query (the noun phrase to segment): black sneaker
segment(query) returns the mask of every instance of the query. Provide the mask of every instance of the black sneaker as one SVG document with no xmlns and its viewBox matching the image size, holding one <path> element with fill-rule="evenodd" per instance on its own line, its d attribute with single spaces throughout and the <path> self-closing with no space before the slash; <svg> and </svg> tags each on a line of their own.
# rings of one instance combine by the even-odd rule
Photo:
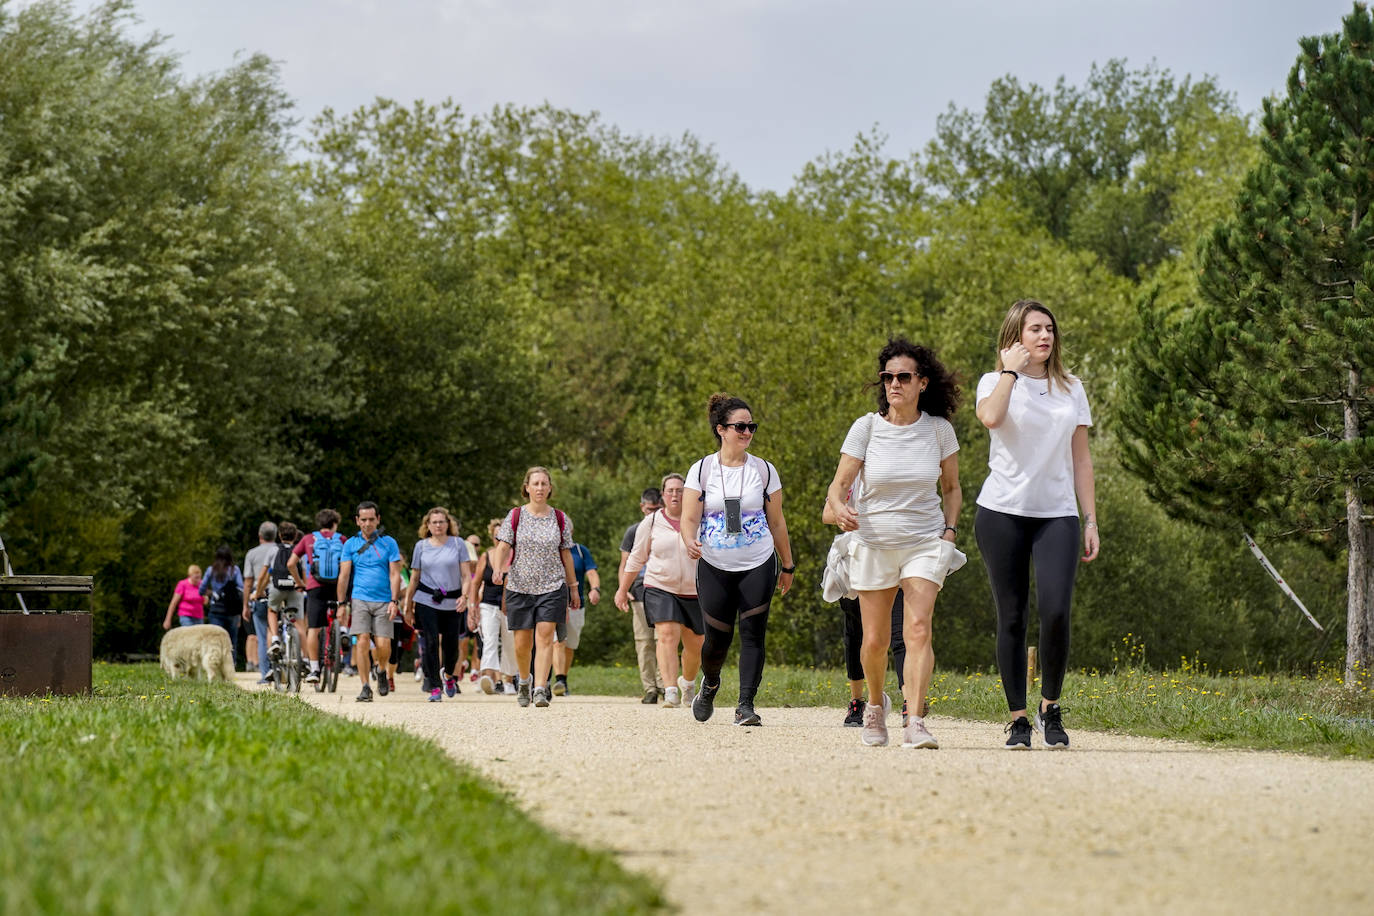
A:
<svg viewBox="0 0 1374 916">
<path fill-rule="evenodd" d="M 358 702 L 373 702 L 373 693 L 370 685 L 365 683 L 362 688 L 362 690 L 355 700 Z"/>
<path fill-rule="evenodd" d="M 1065 749 L 1069 747 L 1069 739 L 1062 725 L 1062 709 L 1058 703 L 1050 703 L 1044 710 L 1037 714 L 1036 721 L 1036 728 L 1041 732 L 1045 747 L 1053 749 Z"/>
<path fill-rule="evenodd" d="M 646 690 L 640 702 L 644 705 L 655 705 L 658 701 L 658 693 L 656 689 L 653 688 Z"/>
<path fill-rule="evenodd" d="M 719 682 L 713 686 L 707 685 L 704 680 L 700 690 L 693 702 L 692 707 L 694 716 L 698 722 L 705 722 L 711 718 L 714 710 L 714 699 L 721 686 Z"/>
<path fill-rule="evenodd" d="M 505 694 L 505 683 L 499 680 L 496 680 L 493 686 L 493 694 Z"/>
<path fill-rule="evenodd" d="M 752 706 L 753 705 L 742 705 L 736 708 L 734 724 L 738 726 L 761 726 L 761 719 Z"/>
<path fill-rule="evenodd" d="M 384 671 L 377 674 L 377 691 L 380 696 L 387 696 L 391 688 L 387 674 Z"/>
<path fill-rule="evenodd" d="M 568 692 L 568 688 L 566 676 L 556 676 L 554 684 L 552 686 L 552 692 L 554 696 L 565 696 Z"/>
<path fill-rule="evenodd" d="M 1027 717 L 1022 716 L 1007 725 L 1005 731 L 1008 735 L 1004 748 L 1011 750 L 1030 750 L 1032 729 L 1030 722 Z"/>
<path fill-rule="evenodd" d="M 864 708 L 867 702 L 862 698 L 855 698 L 850 701 L 847 713 L 843 723 L 844 727 L 862 727 Z"/>
</svg>

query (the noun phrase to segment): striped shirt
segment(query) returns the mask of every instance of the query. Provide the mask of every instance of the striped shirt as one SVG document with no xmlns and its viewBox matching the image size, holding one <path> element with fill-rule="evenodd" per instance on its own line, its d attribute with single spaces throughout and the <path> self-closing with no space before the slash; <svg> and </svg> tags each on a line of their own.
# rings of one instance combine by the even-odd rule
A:
<svg viewBox="0 0 1374 916">
<path fill-rule="evenodd" d="M 900 548 L 922 539 L 943 534 L 945 524 L 939 492 L 940 463 L 960 449 L 954 429 L 946 419 L 923 412 L 915 423 L 904 426 L 893 425 L 874 412 L 855 421 L 845 439 L 841 452 L 865 462 L 855 485 L 859 526 L 856 533 L 860 542 L 869 547 L 884 549 Z"/>
</svg>

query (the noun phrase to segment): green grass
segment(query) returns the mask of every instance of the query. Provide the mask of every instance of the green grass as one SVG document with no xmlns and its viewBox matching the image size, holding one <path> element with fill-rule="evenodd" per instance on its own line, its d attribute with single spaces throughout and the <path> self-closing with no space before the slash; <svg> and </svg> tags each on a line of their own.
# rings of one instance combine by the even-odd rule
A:
<svg viewBox="0 0 1374 916">
<path fill-rule="evenodd" d="M 396 730 L 369 727 L 317 712 L 295 698 L 225 685 L 167 681 L 157 667 L 96 665 L 94 697 L 0 698 L 0 769 L 7 783 L 0 795 L 0 913 L 201 914 L 347 912 L 406 913 L 461 912 L 650 912 L 666 907 L 650 880 L 624 872 L 609 853 L 584 850 L 549 833 L 516 809 L 508 798 L 430 743 Z"/>
<path fill-rule="evenodd" d="M 1317 756 L 1374 759 L 1374 690 L 1367 675 L 1348 689 L 1341 682 L 1340 672 L 1323 669 L 1313 676 L 1215 675 L 1184 659 L 1177 670 L 1152 671 L 1139 664 L 1141 649 L 1127 638 L 1122 650 L 1125 655 L 1113 673 L 1077 672 L 1067 676 L 1061 698 L 1068 727 L 1177 739 L 1209 745 L 1290 751 Z M 766 666 L 758 705 L 790 707 L 829 706 L 841 711 L 851 698 L 844 670 Z M 929 695 L 934 714 L 1004 723 L 1008 710 L 997 674 L 936 671 Z M 572 683 L 579 693 L 637 696 L 641 690 L 635 668 L 574 666 Z M 717 706 L 732 706 L 737 698 L 737 669 L 728 665 Z M 898 698 L 895 674 L 889 670 L 887 687 L 891 696 Z M 1038 693 L 1031 693 L 1031 704 L 1038 702 Z"/>
</svg>

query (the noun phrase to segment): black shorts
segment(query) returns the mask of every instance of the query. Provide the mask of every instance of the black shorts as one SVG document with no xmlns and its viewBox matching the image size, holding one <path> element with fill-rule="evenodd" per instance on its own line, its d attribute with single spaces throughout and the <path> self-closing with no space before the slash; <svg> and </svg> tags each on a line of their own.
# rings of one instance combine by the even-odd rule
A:
<svg viewBox="0 0 1374 916">
<path fill-rule="evenodd" d="M 330 584 L 315 587 L 307 590 L 305 600 L 305 609 L 308 628 L 317 629 L 327 626 L 328 620 L 328 610 L 330 605 L 336 605 L 337 585 Z"/>
<path fill-rule="evenodd" d="M 681 596 L 653 587 L 646 587 L 644 594 L 644 606 L 646 617 L 651 625 L 662 623 L 680 623 L 698 635 L 704 634 L 704 622 L 697 598 Z"/>
<path fill-rule="evenodd" d="M 536 623 L 551 623 L 558 624 L 565 623 L 569 600 L 567 587 L 563 586 L 554 591 L 536 595 L 532 595 L 514 591 L 508 588 L 505 592 L 505 606 L 508 626 L 511 631 L 534 629 Z"/>
</svg>

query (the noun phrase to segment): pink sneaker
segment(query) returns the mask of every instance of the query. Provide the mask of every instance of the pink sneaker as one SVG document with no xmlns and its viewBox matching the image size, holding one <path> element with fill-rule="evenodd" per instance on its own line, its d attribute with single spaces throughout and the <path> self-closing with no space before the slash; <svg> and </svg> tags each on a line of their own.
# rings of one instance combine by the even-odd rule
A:
<svg viewBox="0 0 1374 916">
<path fill-rule="evenodd" d="M 938 742 L 925 726 L 924 720 L 920 717 L 910 716 L 908 724 L 903 730 L 903 739 L 902 748 L 917 748 L 938 749 Z"/>
<path fill-rule="evenodd" d="M 865 705 L 861 736 L 862 743 L 867 746 L 886 746 L 889 742 L 888 730 L 885 722 L 886 710 L 883 705 L 875 705 L 870 703 Z"/>
</svg>

